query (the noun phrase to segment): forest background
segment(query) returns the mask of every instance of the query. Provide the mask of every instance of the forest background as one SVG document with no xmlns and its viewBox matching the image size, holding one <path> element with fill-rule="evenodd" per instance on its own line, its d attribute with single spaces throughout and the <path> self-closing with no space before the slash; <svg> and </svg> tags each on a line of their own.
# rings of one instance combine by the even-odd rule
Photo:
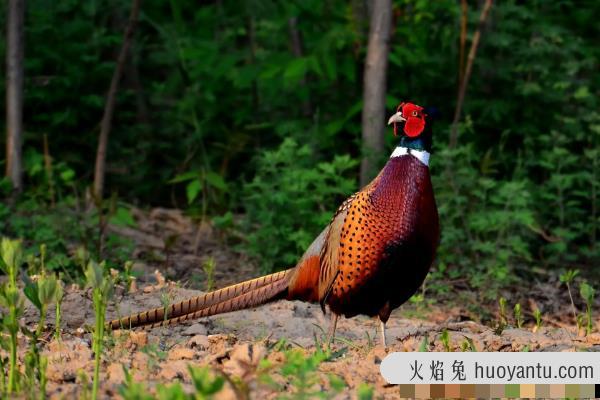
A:
<svg viewBox="0 0 600 400">
<path fill-rule="evenodd" d="M 106 223 L 133 224 L 130 206 L 181 208 L 201 224 L 211 224 L 227 244 L 252 258 L 264 273 L 292 266 L 344 198 L 358 189 L 384 163 L 396 140 L 384 123 L 402 100 L 438 108 L 431 168 L 442 224 L 442 247 L 425 287 L 440 297 L 456 288 L 478 291 L 482 300 L 494 300 L 499 290 L 535 279 L 552 281 L 568 270 L 581 271 L 581 278 L 598 281 L 599 244 L 600 136 L 598 47 L 600 3 L 593 1 L 497 1 L 440 0 L 348 1 L 335 0 L 273 1 L 268 0 L 216 1 L 27 0 L 19 21 L 18 0 L 0 4 L 1 24 L 9 27 L 0 41 L 0 54 L 6 58 L 0 90 L 8 93 L 0 102 L 9 109 L 0 140 L 8 151 L 0 160 L 8 175 L 1 182 L 0 233 L 23 239 L 30 254 L 39 254 L 39 243 L 48 245 L 48 268 L 75 282 L 84 278 L 72 251 L 77 245 L 121 270 L 132 249 L 116 236 L 105 234 Z M 370 50 L 370 39 L 386 51 L 383 64 L 368 73 L 365 62 Z M 104 176 L 98 187 L 97 145 L 104 134 L 106 140 Z M 9 51 L 11 27 L 24 56 Z M 11 113 L 11 104 L 22 104 L 22 117 Z M 369 112 L 377 118 L 377 126 L 368 128 Z M 378 44 L 375 23 L 386 35 Z M 17 153 L 6 139 L 17 136 Z M 384 89 L 372 96 L 367 93 L 378 85 Z"/>
</svg>

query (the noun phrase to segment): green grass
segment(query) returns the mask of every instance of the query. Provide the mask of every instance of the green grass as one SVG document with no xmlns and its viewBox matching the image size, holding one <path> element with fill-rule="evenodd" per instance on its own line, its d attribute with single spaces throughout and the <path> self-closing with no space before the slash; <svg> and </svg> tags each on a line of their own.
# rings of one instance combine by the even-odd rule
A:
<svg viewBox="0 0 600 400">
<path fill-rule="evenodd" d="M 9 395 L 19 390 L 19 379 L 17 367 L 17 336 L 20 327 L 19 323 L 19 319 L 23 312 L 23 299 L 17 285 L 17 276 L 23 257 L 21 242 L 3 238 L 0 243 L 0 266 L 8 278 L 7 282 L 3 283 L 0 289 L 0 300 L 2 305 L 8 309 L 8 314 L 3 318 L 2 325 L 3 331 L 8 332 L 10 339 L 8 346 L 9 354 L 9 366 L 7 392 Z"/>
<path fill-rule="evenodd" d="M 95 321 L 93 332 L 93 344 L 92 348 L 94 353 L 94 370 L 92 392 L 92 399 L 98 399 L 100 362 L 103 346 L 105 330 L 105 317 L 107 304 L 113 290 L 114 282 L 109 276 L 106 270 L 106 263 L 97 263 L 94 261 L 89 261 L 86 273 L 87 285 L 92 289 L 92 293 Z"/>
</svg>

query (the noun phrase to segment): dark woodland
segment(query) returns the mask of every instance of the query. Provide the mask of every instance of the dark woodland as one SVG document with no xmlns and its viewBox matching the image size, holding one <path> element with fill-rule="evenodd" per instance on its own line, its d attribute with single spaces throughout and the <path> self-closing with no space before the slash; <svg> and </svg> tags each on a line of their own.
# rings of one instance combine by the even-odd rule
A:
<svg viewBox="0 0 600 400">
<path fill-rule="evenodd" d="M 428 276 L 402 312 L 411 317 L 451 313 L 458 323 L 471 319 L 499 334 L 508 326 L 538 331 L 543 324 L 571 330 L 576 337 L 595 337 L 600 327 L 596 314 L 600 258 L 600 75 L 599 71 L 600 1 L 336 0 L 273 1 L 111 0 L 8 0 L 0 4 L 0 37 L 2 109 L 0 204 L 2 334 L 0 363 L 6 372 L 0 386 L 3 395 L 45 387 L 44 357 L 36 343 L 60 334 L 59 320 L 62 292 L 74 285 L 77 296 L 87 296 L 90 313 L 114 312 L 113 301 L 135 286 L 157 287 L 174 281 L 191 290 L 210 290 L 293 267 L 344 201 L 377 175 L 399 140 L 385 123 L 403 101 L 433 109 L 430 173 L 439 215 L 440 244 Z M 231 386 L 238 399 L 263 393 L 194 367 L 184 380 L 207 396 Z M 334 355 L 320 348 L 300 356 L 278 341 L 286 366 L 309 376 Z M 138 388 L 125 374 L 118 392 L 125 398 L 180 398 L 176 387 Z M 377 382 L 357 387 L 327 378 L 326 390 L 340 389 L 364 399 L 383 390 Z M 91 352 L 98 366 L 105 342 L 104 317 L 88 320 L 94 326 Z M 312 398 L 315 382 L 291 381 L 290 398 Z M 89 387 L 80 386 L 94 397 L 111 396 L 90 365 Z M 28 332 L 22 355 L 11 353 L 20 330 Z M 155 289 L 153 307 L 164 307 L 171 301 Z M 447 349 L 448 331 L 440 328 L 437 351 Z M 36 319 L 26 328 L 18 321 L 35 311 Z M 19 372 L 13 368 L 16 361 L 30 366 Z M 478 344 L 456 342 L 465 351 Z M 42 316 L 51 308 L 46 324 Z"/>
</svg>

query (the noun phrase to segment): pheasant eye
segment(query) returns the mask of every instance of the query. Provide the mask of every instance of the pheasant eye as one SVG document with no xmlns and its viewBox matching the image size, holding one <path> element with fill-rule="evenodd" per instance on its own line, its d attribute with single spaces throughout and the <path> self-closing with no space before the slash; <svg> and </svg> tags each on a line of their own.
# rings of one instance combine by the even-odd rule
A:
<svg viewBox="0 0 600 400">
<path fill-rule="evenodd" d="M 412 116 L 416 116 L 415 117 L 418 115 L 417 111 L 413 111 L 412 114 Z"/>
</svg>

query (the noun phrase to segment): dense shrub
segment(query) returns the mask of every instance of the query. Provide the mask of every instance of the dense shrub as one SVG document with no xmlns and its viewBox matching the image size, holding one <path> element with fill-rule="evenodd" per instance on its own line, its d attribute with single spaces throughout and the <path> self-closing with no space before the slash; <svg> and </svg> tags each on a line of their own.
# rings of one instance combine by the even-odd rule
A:
<svg viewBox="0 0 600 400">
<path fill-rule="evenodd" d="M 349 173 L 357 164 L 347 155 L 336 156 L 331 162 L 322 162 L 315 164 L 310 146 L 297 144 L 293 139 L 286 139 L 277 150 L 264 152 L 257 160 L 257 173 L 252 181 L 244 185 L 244 204 L 246 208 L 247 238 L 245 246 L 249 253 L 257 258 L 264 272 L 293 267 L 302 253 L 330 220 L 338 204 L 356 188 L 356 182 Z"/>
</svg>

